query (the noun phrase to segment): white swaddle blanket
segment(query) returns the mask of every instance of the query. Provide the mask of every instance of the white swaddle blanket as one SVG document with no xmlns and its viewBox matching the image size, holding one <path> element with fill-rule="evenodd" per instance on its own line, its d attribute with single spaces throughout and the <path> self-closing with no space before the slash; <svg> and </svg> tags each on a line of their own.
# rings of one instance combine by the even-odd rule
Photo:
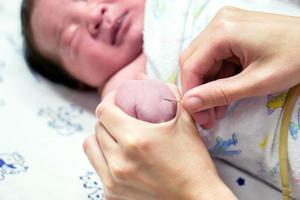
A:
<svg viewBox="0 0 300 200">
<path fill-rule="evenodd" d="M 281 123 L 282 111 L 282 107 L 286 96 L 286 92 L 270 95 L 263 97 L 247 99 L 236 102 L 230 106 L 225 118 L 219 122 L 219 124 L 209 131 L 198 129 L 211 154 L 215 157 L 223 159 L 265 181 L 279 189 L 281 188 L 279 172 L 279 161 L 278 156 L 279 144 L 279 128 Z M 246 9 L 293 15 L 300 14 L 300 9 L 293 7 L 289 4 L 277 1 L 234 0 L 228 1 L 212 1 L 194 0 L 188 1 L 172 0 L 168 1 L 150 0 L 147 4 L 145 24 L 145 51 L 148 58 L 147 71 L 149 78 L 157 78 L 169 82 L 176 82 L 180 88 L 180 81 L 177 76 L 179 68 L 178 61 L 180 54 L 191 41 L 208 23 L 220 8 L 225 5 L 231 5 Z M 289 155 L 291 171 L 291 183 L 293 186 L 293 197 L 300 197 L 300 139 L 297 138 L 300 125 L 300 98 L 294 109 L 293 118 L 290 124 L 289 147 Z"/>
</svg>

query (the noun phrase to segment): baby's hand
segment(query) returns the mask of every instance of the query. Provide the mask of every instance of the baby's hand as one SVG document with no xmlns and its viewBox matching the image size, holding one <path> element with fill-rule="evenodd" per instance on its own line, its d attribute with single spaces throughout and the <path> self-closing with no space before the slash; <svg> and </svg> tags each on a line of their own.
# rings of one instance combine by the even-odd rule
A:
<svg viewBox="0 0 300 200">
<path fill-rule="evenodd" d="M 177 108 L 176 97 L 172 91 L 167 85 L 160 81 L 156 80 L 130 80 L 120 86 L 117 90 L 115 97 L 115 104 L 119 107 L 125 112 L 129 115 L 140 120 L 152 123 L 159 123 L 168 121 L 174 118 L 177 112 Z M 175 100 L 174 102 L 166 100 L 164 99 Z"/>
</svg>

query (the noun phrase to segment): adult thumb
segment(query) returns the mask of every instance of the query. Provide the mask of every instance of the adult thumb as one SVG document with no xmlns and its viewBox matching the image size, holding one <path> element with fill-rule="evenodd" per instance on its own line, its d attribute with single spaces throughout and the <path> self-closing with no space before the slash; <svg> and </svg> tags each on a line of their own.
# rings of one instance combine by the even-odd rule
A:
<svg viewBox="0 0 300 200">
<path fill-rule="evenodd" d="M 250 86 L 249 81 L 238 74 L 234 76 L 228 78 L 220 79 L 206 83 L 191 89 L 184 94 L 183 99 L 183 106 L 191 113 L 193 113 L 215 107 L 227 105 L 234 101 L 247 97 L 249 86 Z"/>
</svg>

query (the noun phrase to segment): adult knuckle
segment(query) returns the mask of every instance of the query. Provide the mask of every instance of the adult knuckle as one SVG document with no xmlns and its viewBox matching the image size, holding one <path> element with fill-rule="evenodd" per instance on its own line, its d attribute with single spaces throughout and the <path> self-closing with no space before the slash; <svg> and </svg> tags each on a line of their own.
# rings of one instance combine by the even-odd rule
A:
<svg viewBox="0 0 300 200">
<path fill-rule="evenodd" d="M 222 84 L 222 82 L 218 86 L 218 84 L 215 85 L 215 89 L 218 95 L 215 95 L 219 98 L 215 99 L 216 102 L 220 102 L 217 104 L 222 105 L 227 105 L 233 101 L 239 99 L 238 95 L 240 94 L 237 91 L 236 87 L 228 82 L 230 80 L 225 80 L 224 78 L 223 83 L 225 84 Z M 222 85 L 222 88 L 221 86 Z"/>
<path fill-rule="evenodd" d="M 147 151 L 146 152 L 150 150 L 152 145 L 150 140 L 144 137 L 130 137 L 127 141 L 127 147 L 128 153 L 132 153 L 136 154 Z"/>
<path fill-rule="evenodd" d="M 116 186 L 115 182 L 111 181 L 110 182 L 106 182 L 104 186 L 105 188 L 105 194 L 109 195 L 113 194 L 116 190 L 117 186 Z"/>
<path fill-rule="evenodd" d="M 85 153 L 87 153 L 92 145 L 94 138 L 94 136 L 92 135 L 88 137 L 84 140 L 84 141 L 82 146 Z"/>
<path fill-rule="evenodd" d="M 139 140 L 137 143 L 137 147 L 140 151 L 147 152 L 150 150 L 151 150 L 152 144 L 151 146 L 151 141 L 143 138 L 144 139 Z"/>
<path fill-rule="evenodd" d="M 139 143 L 138 145 L 139 141 L 139 138 L 133 135 L 129 135 L 125 138 L 125 142 L 126 148 L 128 151 L 135 151 L 138 149 Z"/>
<path fill-rule="evenodd" d="M 131 167 L 129 167 L 129 165 L 124 163 L 118 162 L 120 163 L 115 163 L 112 167 L 112 172 L 113 176 L 117 179 L 115 180 L 126 180 L 127 178 L 128 177 L 132 175 L 133 171 Z"/>
<path fill-rule="evenodd" d="M 231 6 L 225 5 L 227 6 L 223 6 L 217 13 L 217 17 L 218 16 L 221 18 L 225 18 L 230 17 L 234 15 L 235 15 L 238 10 L 236 7 L 232 6 Z"/>
<path fill-rule="evenodd" d="M 96 117 L 100 118 L 102 113 L 102 108 L 103 110 L 102 106 L 103 108 L 102 103 L 99 103 L 96 108 L 95 113 Z"/>
<path fill-rule="evenodd" d="M 181 68 L 181 71 L 184 73 L 189 73 L 192 69 L 193 71 L 192 67 L 193 68 L 191 64 L 191 63 L 186 62 L 184 63 L 183 64 Z"/>
<path fill-rule="evenodd" d="M 214 23 L 215 24 L 215 28 L 217 33 L 221 33 L 221 35 L 232 32 L 237 27 L 239 18 L 238 12 L 236 12 L 237 8 L 229 6 L 226 6 L 221 9 L 216 16 L 216 19 Z"/>
<path fill-rule="evenodd" d="M 134 151 L 137 149 L 137 139 L 136 137 L 132 135 L 127 135 L 129 136 L 125 136 L 124 140 L 124 144 L 125 148 L 127 151 L 127 152 Z"/>
<path fill-rule="evenodd" d="M 105 198 L 103 199 L 108 200 L 116 200 L 116 199 L 115 195 L 110 192 L 107 190 L 106 189 L 104 196 Z"/>
<path fill-rule="evenodd" d="M 122 180 L 126 178 L 127 176 L 126 171 L 123 169 L 119 167 L 118 167 L 114 169 L 113 174 L 118 180 Z"/>
<path fill-rule="evenodd" d="M 231 34 L 234 29 L 233 28 L 235 27 L 236 23 L 235 24 L 234 20 L 230 19 L 222 19 L 218 21 L 215 26 L 215 33 L 216 33 L 218 37 L 227 37 Z"/>
<path fill-rule="evenodd" d="M 184 52 L 180 55 L 179 60 L 179 65 L 181 69 L 185 69 L 183 67 L 186 61 L 186 56 Z"/>
<path fill-rule="evenodd" d="M 226 105 L 229 104 L 228 92 L 225 92 L 220 86 L 216 85 L 215 88 L 218 94 L 220 94 L 217 96 L 221 98 L 219 99 L 215 99 L 216 102 L 220 102 L 218 104 L 222 105 Z"/>
</svg>

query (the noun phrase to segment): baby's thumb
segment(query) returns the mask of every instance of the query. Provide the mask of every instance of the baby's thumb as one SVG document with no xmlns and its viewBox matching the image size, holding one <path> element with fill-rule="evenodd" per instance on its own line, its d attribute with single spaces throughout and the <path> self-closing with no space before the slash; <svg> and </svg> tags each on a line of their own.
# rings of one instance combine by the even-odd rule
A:
<svg viewBox="0 0 300 200">
<path fill-rule="evenodd" d="M 246 84 L 250 81 L 245 80 L 238 75 L 228 78 L 220 79 L 203 84 L 197 87 L 193 88 L 185 93 L 183 97 L 183 105 L 191 114 L 196 112 L 205 110 L 214 107 L 227 105 L 234 101 L 241 99 L 246 97 L 248 85 Z"/>
</svg>

